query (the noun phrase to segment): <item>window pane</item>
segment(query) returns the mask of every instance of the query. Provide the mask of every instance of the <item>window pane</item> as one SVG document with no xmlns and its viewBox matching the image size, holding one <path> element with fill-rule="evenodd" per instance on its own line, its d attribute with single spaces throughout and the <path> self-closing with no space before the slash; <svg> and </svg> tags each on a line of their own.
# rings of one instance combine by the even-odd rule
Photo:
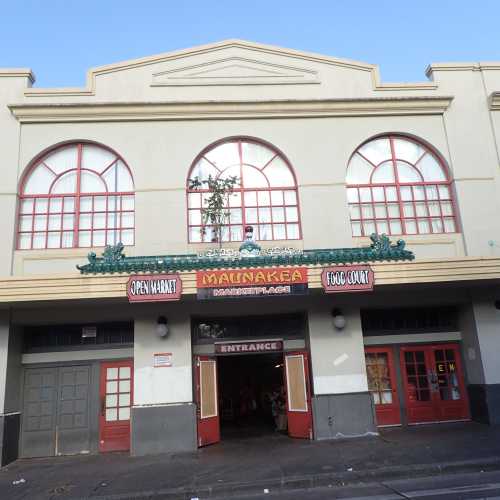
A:
<svg viewBox="0 0 500 500">
<path fill-rule="evenodd" d="M 188 196 L 188 206 L 191 208 L 200 208 L 201 206 L 201 195 L 198 193 L 189 193 Z"/>
<path fill-rule="evenodd" d="M 265 222 L 271 222 L 271 212 L 270 208 L 259 208 L 259 221 L 260 223 Z"/>
<path fill-rule="evenodd" d="M 229 206 L 232 207 L 240 207 L 241 205 L 241 193 L 239 192 L 234 192 L 230 195 L 229 200 Z"/>
<path fill-rule="evenodd" d="M 230 212 L 230 220 L 231 224 L 240 224 L 242 221 L 242 210 L 238 208 L 236 209 L 231 209 Z"/>
<path fill-rule="evenodd" d="M 52 198 L 50 201 L 50 205 L 49 209 L 50 213 L 54 213 L 61 212 L 62 210 L 62 198 Z"/>
<path fill-rule="evenodd" d="M 294 191 L 284 191 L 284 199 L 285 205 L 296 205 L 297 203 L 297 199 L 296 192 Z"/>
<path fill-rule="evenodd" d="M 357 202 L 359 201 L 358 190 L 357 188 L 349 188 L 351 189 L 347 189 L 347 196 L 348 200 L 350 203 Z"/>
<path fill-rule="evenodd" d="M 388 208 L 388 213 L 389 217 L 398 217 L 400 216 L 400 212 L 399 205 L 395 204 L 390 204 L 386 207 Z"/>
<path fill-rule="evenodd" d="M 376 187 L 372 188 L 372 194 L 374 201 L 378 201 L 382 202 L 385 201 L 384 198 L 384 188 L 382 187 Z"/>
<path fill-rule="evenodd" d="M 47 216 L 43 215 L 36 215 L 34 219 L 34 230 L 37 231 L 44 231 L 46 230 L 47 222 Z"/>
<path fill-rule="evenodd" d="M 430 200 L 436 200 L 438 197 L 437 190 L 436 186 L 427 186 L 426 189 L 427 199 Z"/>
<path fill-rule="evenodd" d="M 189 213 L 189 224 L 192 225 L 200 225 L 201 223 L 201 211 L 199 210 L 189 210 L 188 215 Z"/>
<path fill-rule="evenodd" d="M 444 220 L 444 224 L 445 232 L 449 233 L 454 232 L 456 231 L 454 219 L 450 218 L 445 218 Z"/>
<path fill-rule="evenodd" d="M 60 246 L 60 232 L 49 232 L 47 238 L 47 248 L 59 248 Z"/>
<path fill-rule="evenodd" d="M 107 214 L 107 227 L 113 229 L 113 228 L 117 228 L 120 224 L 120 214 L 116 212 L 111 212 Z M 123 225 L 126 226 L 126 224 Z"/>
<path fill-rule="evenodd" d="M 442 233 L 443 231 L 443 224 L 441 219 L 439 218 L 434 218 L 432 219 L 431 220 L 432 232 L 435 233 Z"/>
<path fill-rule="evenodd" d="M 48 194 L 50 187 L 56 176 L 49 170 L 43 165 L 39 165 L 33 170 L 28 179 L 24 187 L 23 194 Z"/>
<path fill-rule="evenodd" d="M 431 202 L 427 204 L 429 209 L 430 215 L 437 216 L 441 215 L 440 214 L 439 202 Z"/>
<path fill-rule="evenodd" d="M 425 203 L 415 203 L 416 211 L 417 216 L 427 216 L 427 207 Z"/>
<path fill-rule="evenodd" d="M 383 218 L 387 217 L 387 213 L 386 206 L 383 204 L 376 204 L 375 207 L 375 217 L 378 218 Z"/>
<path fill-rule="evenodd" d="M 405 220 L 406 233 L 409 234 L 415 234 L 417 233 L 416 222 L 415 220 Z"/>
<path fill-rule="evenodd" d="M 402 230 L 401 223 L 399 220 L 391 220 L 390 223 L 390 228 L 391 234 L 402 234 Z"/>
<path fill-rule="evenodd" d="M 80 200 L 80 211 L 83 212 L 88 212 L 92 211 L 92 197 L 81 197 Z"/>
<path fill-rule="evenodd" d="M 38 213 L 47 213 L 48 209 L 48 200 L 45 198 L 39 198 L 36 200 L 35 207 L 35 212 Z"/>
<path fill-rule="evenodd" d="M 205 156 L 212 164 L 219 168 L 223 168 L 230 165 L 235 165 L 240 163 L 240 160 L 237 142 L 226 142 L 214 148 L 206 153 Z"/>
<path fill-rule="evenodd" d="M 70 232 L 63 232 L 62 239 L 62 247 L 65 248 L 69 248 L 73 246 L 73 233 L 72 231 Z"/>
<path fill-rule="evenodd" d="M 352 229 L 352 235 L 355 236 L 361 236 L 361 223 L 357 222 L 353 222 L 351 225 Z"/>
<path fill-rule="evenodd" d="M 19 224 L 20 231 L 31 231 L 32 229 L 32 225 L 33 217 L 31 216 L 21 216 L 20 219 L 20 226 Z"/>
<path fill-rule="evenodd" d="M 105 211 L 106 209 L 106 200 L 107 202 L 107 209 L 109 210 L 113 210 L 117 208 L 117 197 L 113 196 L 106 197 L 104 196 L 97 196 L 95 197 L 94 198 L 94 211 Z"/>
<path fill-rule="evenodd" d="M 93 170 L 100 173 L 114 161 L 118 158 L 110 151 L 95 145 L 89 144 L 84 144 L 82 147 L 82 168 Z"/>
<path fill-rule="evenodd" d="M 93 246 L 104 246 L 105 244 L 105 231 L 94 231 L 93 236 Z"/>
<path fill-rule="evenodd" d="M 417 182 L 421 182 L 422 179 L 419 173 L 415 168 L 411 166 L 406 163 L 401 162 L 397 162 L 398 176 L 399 182 L 406 183 Z"/>
<path fill-rule="evenodd" d="M 284 204 L 283 197 L 283 192 L 281 191 L 273 191 L 275 190 L 271 191 L 271 204 L 274 205 L 282 205 Z"/>
<path fill-rule="evenodd" d="M 33 238 L 33 248 L 38 248 L 36 249 L 44 248 L 45 246 L 45 233 L 34 233 Z"/>
<path fill-rule="evenodd" d="M 369 218 L 373 218 L 374 214 L 373 213 L 373 207 L 370 205 L 362 205 L 362 217 L 366 219 Z"/>
<path fill-rule="evenodd" d="M 246 223 L 251 224 L 253 224 L 257 222 L 257 209 L 255 208 L 247 208 L 245 211 L 245 213 Z"/>
<path fill-rule="evenodd" d="M 372 201 L 371 190 L 370 188 L 360 188 L 359 190 L 360 200 L 363 202 L 368 202 Z"/>
<path fill-rule="evenodd" d="M 29 249 L 31 246 L 31 234 L 21 234 L 19 238 L 19 248 L 22 249 Z"/>
<path fill-rule="evenodd" d="M 121 242 L 125 245 L 133 245 L 134 243 L 134 233 L 132 229 L 126 229 L 121 231 Z"/>
<path fill-rule="evenodd" d="M 287 224 L 287 231 L 288 239 L 299 239 L 299 228 L 298 224 Z"/>
<path fill-rule="evenodd" d="M 413 196 L 412 195 L 412 191 L 411 187 L 403 186 L 400 188 L 401 198 L 403 200 L 412 200 Z"/>
<path fill-rule="evenodd" d="M 297 222 L 298 220 L 298 212 L 297 207 L 286 207 L 286 216 L 287 222 Z"/>
<path fill-rule="evenodd" d="M 231 241 L 241 241 L 243 238 L 243 230 L 242 226 L 231 226 L 230 229 L 230 235 Z"/>
<path fill-rule="evenodd" d="M 349 207 L 350 215 L 351 219 L 359 219 L 360 217 L 360 206 L 358 205 L 349 205 Z"/>
<path fill-rule="evenodd" d="M 410 163 L 414 163 L 422 156 L 425 151 L 418 143 L 406 139 L 396 138 L 393 140 L 395 153 L 396 158 L 408 161 Z"/>
<path fill-rule="evenodd" d="M 63 229 L 73 229 L 74 220 L 74 216 L 72 215 L 64 215 L 63 218 Z"/>
<path fill-rule="evenodd" d="M 106 192 L 106 187 L 102 179 L 98 175 L 91 172 L 85 171 L 81 171 L 81 192 L 85 193 L 100 192 Z"/>
<path fill-rule="evenodd" d="M 442 202 L 441 204 L 441 208 L 442 214 L 446 216 L 446 215 L 450 216 L 453 214 L 452 205 L 450 202 Z"/>
<path fill-rule="evenodd" d="M 128 407 L 122 407 L 124 408 L 119 408 L 119 420 L 129 420 L 130 418 L 130 408 Z"/>
<path fill-rule="evenodd" d="M 363 224 L 364 234 L 367 236 L 371 235 L 371 234 L 376 232 L 376 230 L 374 222 L 370 221 L 365 221 Z"/>
<path fill-rule="evenodd" d="M 396 188 L 394 187 L 386 187 L 385 190 L 386 196 L 386 200 L 389 201 L 397 201 L 397 195 Z"/>
<path fill-rule="evenodd" d="M 95 213 L 93 217 L 93 228 L 96 229 L 101 229 L 105 227 L 106 219 L 106 214 L 96 213 Z"/>
<path fill-rule="evenodd" d="M 122 202 L 122 210 L 134 210 L 134 196 L 123 196 L 122 199 L 121 204 Z M 200 196 L 198 195 L 197 195 L 198 197 Z"/>
<path fill-rule="evenodd" d="M 270 205 L 270 195 L 268 191 L 259 191 L 258 194 L 258 204 L 261 206 L 265 206 Z"/>
<path fill-rule="evenodd" d="M 43 160 L 57 175 L 61 174 L 66 171 L 76 167 L 77 163 L 77 145 L 71 145 L 62 147 L 55 151 L 51 153 Z"/>
<path fill-rule="evenodd" d="M 90 231 L 80 231 L 79 234 L 79 246 L 82 247 L 90 247 L 91 245 L 91 235 Z"/>
<path fill-rule="evenodd" d="M 418 221 L 418 225 L 419 233 L 422 234 L 426 234 L 430 233 L 430 225 L 428 220 L 424 219 L 419 219 Z"/>
<path fill-rule="evenodd" d="M 280 207 L 275 207 L 273 208 L 272 209 L 272 216 L 273 222 L 284 222 L 285 220 L 285 213 L 284 208 Z M 293 209 L 291 206 L 289 209 Z"/>
<path fill-rule="evenodd" d="M 372 177 L 372 183 L 390 183 L 394 182 L 394 170 L 392 161 L 389 161 L 382 164 L 376 169 Z"/>
<path fill-rule="evenodd" d="M 26 199 L 22 201 L 21 208 L 21 213 L 32 213 L 33 211 L 34 204 L 34 200 L 30 198 L 31 199 Z"/>
<path fill-rule="evenodd" d="M 377 221 L 376 225 L 378 234 L 386 234 L 388 233 L 388 229 L 389 227 L 387 222 L 385 221 Z"/>
<path fill-rule="evenodd" d="M 265 176 L 257 169 L 253 167 L 243 165 L 242 169 L 243 179 L 243 186 L 247 188 L 263 188 L 268 187 L 268 182 Z"/>
<path fill-rule="evenodd" d="M 283 224 L 276 224 L 274 227 L 274 238 L 277 239 L 286 239 L 285 225 Z"/>
<path fill-rule="evenodd" d="M 377 165 L 383 161 L 391 158 L 391 153 L 389 139 L 387 138 L 379 138 L 371 141 L 362 146 L 359 150 L 360 153 L 371 162 Z"/>
<path fill-rule="evenodd" d="M 243 141 L 241 142 L 242 158 L 243 163 L 254 165 L 259 168 L 264 167 L 275 155 L 274 151 L 267 147 L 260 144 Z"/>
<path fill-rule="evenodd" d="M 413 204 L 411 203 L 404 203 L 403 206 L 403 213 L 404 217 L 412 217 L 415 215 L 414 210 Z"/>
<path fill-rule="evenodd" d="M 256 206 L 257 204 L 257 193 L 253 191 L 251 192 L 246 192 L 244 193 L 244 197 L 245 205 L 248 206 Z"/>
<path fill-rule="evenodd" d="M 191 227 L 189 230 L 189 241 L 195 243 L 201 242 L 201 228 L 195 228 Z"/>
<path fill-rule="evenodd" d="M 79 225 L 80 229 L 90 229 L 91 227 L 91 215 L 89 214 L 82 214 L 81 216 L 80 214 Z"/>
<path fill-rule="evenodd" d="M 413 186 L 413 192 L 415 201 L 416 200 L 424 200 L 425 198 L 425 191 L 424 186 Z"/>
<path fill-rule="evenodd" d="M 346 181 L 347 184 L 369 184 L 371 174 L 374 167 L 367 161 L 358 154 L 355 154 L 352 158 L 350 162 L 347 170 Z"/>
<path fill-rule="evenodd" d="M 52 193 L 71 193 L 71 194 L 76 192 L 76 181 L 77 177 L 76 170 L 73 170 L 63 175 L 56 180 L 52 188 Z"/>
<path fill-rule="evenodd" d="M 450 199 L 451 197 L 449 189 L 447 186 L 439 185 L 441 186 L 438 186 L 439 195 L 440 199 Z"/>
<path fill-rule="evenodd" d="M 281 158 L 277 157 L 262 171 L 268 179 L 270 187 L 271 186 L 279 187 L 284 186 L 294 186 L 295 182 L 292 174 L 289 168 Z"/>
<path fill-rule="evenodd" d="M 446 181 L 446 177 L 443 169 L 436 159 L 428 152 L 418 164 L 419 171 L 421 171 L 425 181 L 429 182 Z"/>
<path fill-rule="evenodd" d="M 73 212 L 74 210 L 74 198 L 72 197 L 65 197 L 64 200 L 64 211 L 67 212 Z"/>
</svg>

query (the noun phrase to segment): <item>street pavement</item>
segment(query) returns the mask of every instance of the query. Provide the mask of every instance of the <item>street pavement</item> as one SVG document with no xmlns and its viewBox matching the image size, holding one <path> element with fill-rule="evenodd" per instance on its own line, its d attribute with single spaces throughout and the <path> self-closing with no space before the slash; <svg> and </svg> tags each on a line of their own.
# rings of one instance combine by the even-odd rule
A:
<svg viewBox="0 0 500 500">
<path fill-rule="evenodd" d="M 457 474 L 398 480 L 348 486 L 327 487 L 274 493 L 270 491 L 244 497 L 244 500 L 260 500 L 264 499 L 273 500 L 332 500 L 336 499 L 363 500 L 397 500 L 408 499 L 443 500 L 500 499 L 500 471 L 479 473 Z"/>
<path fill-rule="evenodd" d="M 407 492 L 419 491 L 422 498 L 426 497 L 422 491 L 437 489 L 427 480 L 442 479 L 452 473 L 455 481 L 471 473 L 478 473 L 480 478 L 500 471 L 500 426 L 490 426 L 474 423 L 456 423 L 381 430 L 380 436 L 318 442 L 292 439 L 277 433 L 230 439 L 194 452 L 142 457 L 132 457 L 124 453 L 19 460 L 0 470 L 0 500 L 54 499 L 71 500 L 90 498 L 94 500 L 165 499 L 252 498 L 270 497 L 295 499 L 348 498 L 337 495 L 351 494 L 362 498 L 373 493 L 401 495 L 395 498 L 417 498 L 399 493 L 400 484 L 396 481 L 417 481 L 400 486 Z M 500 479 L 491 477 L 483 483 L 497 485 Z M 461 498 L 458 490 L 446 498 Z M 491 488 L 492 497 L 498 492 Z"/>
</svg>

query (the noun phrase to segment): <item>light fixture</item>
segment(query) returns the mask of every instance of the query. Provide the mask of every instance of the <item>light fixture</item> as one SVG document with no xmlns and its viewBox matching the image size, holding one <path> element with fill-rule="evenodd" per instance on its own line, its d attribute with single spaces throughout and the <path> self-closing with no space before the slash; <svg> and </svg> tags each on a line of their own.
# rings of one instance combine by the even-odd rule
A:
<svg viewBox="0 0 500 500">
<path fill-rule="evenodd" d="M 156 329 L 156 333 L 159 338 L 164 338 L 168 335 L 169 331 L 168 324 L 168 319 L 163 316 L 159 316 L 157 322 Z"/>
<path fill-rule="evenodd" d="M 340 309 L 333 309 L 331 313 L 333 318 L 333 323 L 334 327 L 338 330 L 340 330 L 344 329 L 346 325 L 346 321 L 345 317 Z"/>
</svg>

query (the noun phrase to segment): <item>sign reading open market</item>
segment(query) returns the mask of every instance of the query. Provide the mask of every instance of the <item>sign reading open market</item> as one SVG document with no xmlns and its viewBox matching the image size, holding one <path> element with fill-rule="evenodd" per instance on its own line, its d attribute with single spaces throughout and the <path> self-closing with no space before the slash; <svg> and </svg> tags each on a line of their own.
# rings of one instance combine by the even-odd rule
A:
<svg viewBox="0 0 500 500">
<path fill-rule="evenodd" d="M 373 290 L 374 282 L 374 273 L 370 266 L 366 265 L 353 265 L 351 266 L 337 266 L 323 269 L 321 276 L 323 287 L 326 293 L 346 292 L 367 291 Z"/>
<path fill-rule="evenodd" d="M 180 300 L 182 292 L 182 283 L 179 274 L 152 274 L 150 275 L 131 275 L 127 283 L 127 295 L 130 302 L 142 302 L 167 301 Z"/>
<path fill-rule="evenodd" d="M 284 268 L 259 268 L 249 269 L 197 271 L 197 298 L 202 299 L 229 298 L 288 295 L 302 295 L 308 293 L 308 279 L 307 268 L 296 267 Z"/>
</svg>

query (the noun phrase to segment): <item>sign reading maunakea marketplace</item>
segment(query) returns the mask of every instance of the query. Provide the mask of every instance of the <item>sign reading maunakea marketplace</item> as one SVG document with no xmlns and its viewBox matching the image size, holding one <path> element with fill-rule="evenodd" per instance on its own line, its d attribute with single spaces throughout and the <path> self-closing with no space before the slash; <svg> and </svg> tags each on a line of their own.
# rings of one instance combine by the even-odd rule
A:
<svg viewBox="0 0 500 500">
<path fill-rule="evenodd" d="M 321 276 L 323 287 L 326 293 L 344 292 L 367 291 L 373 290 L 374 280 L 374 273 L 370 266 L 366 265 L 353 265 L 351 266 L 337 266 L 323 269 Z"/>
<path fill-rule="evenodd" d="M 215 352 L 221 354 L 230 354 L 247 353 L 262 352 L 283 351 L 283 340 L 258 340 L 260 341 L 239 342 L 215 343 Z"/>
<path fill-rule="evenodd" d="M 127 295 L 130 302 L 143 302 L 179 300 L 182 293 L 182 284 L 179 274 L 153 274 L 151 275 L 131 275 L 127 283 Z"/>
<path fill-rule="evenodd" d="M 284 268 L 256 268 L 250 269 L 197 271 L 197 295 L 199 299 L 228 298 L 285 295 L 299 295 L 306 294 L 308 290 L 308 281 L 307 268 L 296 267 Z"/>
</svg>

